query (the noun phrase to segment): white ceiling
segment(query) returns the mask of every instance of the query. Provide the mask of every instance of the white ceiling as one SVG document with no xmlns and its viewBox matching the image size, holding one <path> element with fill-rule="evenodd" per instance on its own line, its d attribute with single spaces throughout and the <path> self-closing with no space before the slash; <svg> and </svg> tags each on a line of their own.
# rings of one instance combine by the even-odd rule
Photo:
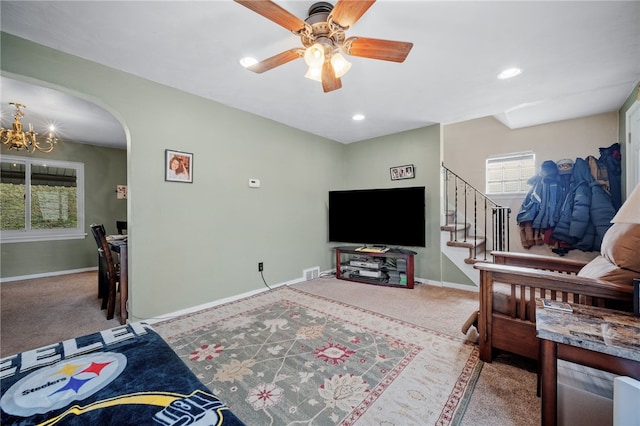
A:
<svg viewBox="0 0 640 426">
<path fill-rule="evenodd" d="M 640 1 L 509 1 L 377 1 L 346 34 L 411 42 L 415 44 L 404 64 L 348 56 L 353 65 L 340 90 L 324 94 L 320 84 L 304 78 L 305 64 L 299 59 L 259 75 L 240 67 L 239 59 L 247 54 L 261 60 L 301 44 L 298 38 L 285 29 L 231 0 L 203 1 L 1 1 L 1 31 L 161 83 L 346 144 L 438 123 L 451 123 L 492 115 L 512 129 L 618 110 L 640 80 Z M 3 77 L 1 97 L 4 126 L 9 100 L 27 104 L 25 123 L 46 116 L 60 123 L 63 138 L 110 146 L 126 147 L 124 132 L 112 115 L 86 102 Z M 299 18 L 305 19 L 311 1 L 276 1 Z M 497 73 L 513 65 L 523 69 L 523 74 L 510 80 L 496 80 Z M 366 114 L 366 121 L 355 122 L 350 119 L 354 113 Z"/>
</svg>

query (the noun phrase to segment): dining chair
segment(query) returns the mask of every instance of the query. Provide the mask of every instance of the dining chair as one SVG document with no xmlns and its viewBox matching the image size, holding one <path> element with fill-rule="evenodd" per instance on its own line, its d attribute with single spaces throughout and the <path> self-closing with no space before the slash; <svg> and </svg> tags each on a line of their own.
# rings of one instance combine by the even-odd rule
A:
<svg viewBox="0 0 640 426">
<path fill-rule="evenodd" d="M 117 231 L 119 235 L 123 235 L 128 230 L 127 227 L 127 221 L 116 221 L 116 225 Z"/>
<path fill-rule="evenodd" d="M 96 241 L 98 253 L 99 278 L 98 283 L 98 298 L 103 300 L 103 304 L 102 309 L 105 309 L 106 307 L 105 291 L 107 287 L 106 272 L 106 266 L 104 257 L 102 254 L 102 249 L 100 240 L 98 234 L 95 232 L 94 227 L 100 227 L 102 233 L 106 234 L 105 230 L 104 225 L 100 224 L 93 224 L 90 225 L 94 238 Z"/>
<path fill-rule="evenodd" d="M 102 308 L 107 310 L 107 320 L 114 318 L 117 289 L 117 284 L 119 280 L 118 269 L 112 253 L 106 238 L 104 226 L 100 224 L 92 224 L 91 229 L 99 248 L 99 253 L 104 261 L 104 273 L 102 277 L 104 281 L 104 286 L 102 290 L 103 299 L 102 304 Z"/>
</svg>

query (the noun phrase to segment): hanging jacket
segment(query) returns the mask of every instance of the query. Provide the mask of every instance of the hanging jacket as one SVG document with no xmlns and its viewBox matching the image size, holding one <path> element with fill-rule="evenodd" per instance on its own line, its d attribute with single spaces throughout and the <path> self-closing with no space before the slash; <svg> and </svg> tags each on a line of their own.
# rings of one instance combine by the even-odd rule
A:
<svg viewBox="0 0 640 426">
<path fill-rule="evenodd" d="M 558 177 L 558 194 L 556 206 L 553 215 L 554 229 L 560 221 L 561 216 L 563 207 L 567 199 L 571 194 L 571 181 L 572 173 L 564 174 L 560 173 Z"/>
<path fill-rule="evenodd" d="M 524 199 L 521 205 L 521 207 L 516 217 L 516 223 L 521 224 L 527 222 L 532 223 L 534 219 L 538 214 L 542 197 L 541 190 L 542 192 L 542 185 L 539 185 L 540 177 L 537 175 L 530 178 L 527 182 L 531 187 Z"/>
<path fill-rule="evenodd" d="M 611 225 L 610 222 L 617 210 L 613 204 L 612 197 L 610 193 L 608 184 L 610 180 L 606 183 L 602 183 L 601 181 L 594 178 L 590 184 L 592 201 L 591 204 L 590 217 L 595 229 L 595 238 L 591 250 L 599 251 L 604 235 Z M 589 163 L 596 161 L 594 157 L 590 156 L 586 158 Z"/>
<path fill-rule="evenodd" d="M 608 183 L 607 184 L 609 192 L 611 196 L 612 204 L 616 211 L 621 207 L 622 203 L 621 178 L 621 158 L 620 143 L 615 143 L 605 148 L 599 148 L 600 156 L 598 160 L 607 170 Z"/>
<path fill-rule="evenodd" d="M 531 228 L 540 230 L 555 226 L 554 212 L 556 207 L 558 193 L 558 170 L 556 164 L 552 161 L 548 160 L 542 164 L 540 172 L 535 176 L 529 179 L 528 183 L 532 186 L 522 203 L 518 214 L 516 218 L 517 223 L 531 222 Z"/>
<path fill-rule="evenodd" d="M 556 224 L 554 217 L 556 206 L 558 202 L 559 190 L 558 186 L 559 180 L 558 168 L 555 162 L 548 160 L 543 162 L 540 173 L 542 187 L 541 192 L 542 196 L 539 211 L 533 221 L 532 226 L 534 229 L 543 230 L 553 228 Z"/>
<path fill-rule="evenodd" d="M 565 242 L 576 248 L 581 247 L 592 246 L 594 240 L 595 230 L 590 220 L 591 202 L 591 195 L 592 193 L 590 183 L 594 181 L 587 164 L 583 159 L 577 158 L 574 164 L 573 171 L 571 176 L 569 193 L 563 203 L 559 220 L 552 233 L 552 237 L 557 240 Z"/>
<path fill-rule="evenodd" d="M 574 248 L 586 251 L 599 251 L 604 234 L 611 225 L 610 221 L 615 213 L 611 197 L 592 175 L 589 164 L 592 159 L 588 157 L 585 159 L 576 159 L 571 179 L 570 192 L 563 205 L 559 221 L 552 234 L 553 238 L 570 244 Z"/>
</svg>

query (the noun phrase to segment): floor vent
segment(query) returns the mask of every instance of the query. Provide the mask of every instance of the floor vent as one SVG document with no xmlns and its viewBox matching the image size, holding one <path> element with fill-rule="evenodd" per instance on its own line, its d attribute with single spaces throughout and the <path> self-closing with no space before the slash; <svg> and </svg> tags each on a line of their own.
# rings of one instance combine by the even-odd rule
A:
<svg viewBox="0 0 640 426">
<path fill-rule="evenodd" d="M 303 270 L 303 276 L 305 281 L 306 281 L 318 278 L 320 273 L 320 268 L 318 267 L 314 267 L 307 269 Z"/>
</svg>

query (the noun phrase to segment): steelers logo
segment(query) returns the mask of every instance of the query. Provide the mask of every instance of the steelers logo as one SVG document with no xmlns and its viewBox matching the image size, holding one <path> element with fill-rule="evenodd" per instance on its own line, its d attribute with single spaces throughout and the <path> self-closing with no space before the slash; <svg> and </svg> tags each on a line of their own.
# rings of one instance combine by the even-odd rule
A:
<svg viewBox="0 0 640 426">
<path fill-rule="evenodd" d="M 107 386 L 122 373 L 127 363 L 127 359 L 123 354 L 108 352 L 102 352 L 68 359 L 47 367 L 40 368 L 15 383 L 5 393 L 0 400 L 0 405 L 5 412 L 19 416 L 26 417 L 36 414 L 43 414 L 53 410 L 65 407 L 74 401 L 80 401 L 92 395 Z"/>
</svg>

